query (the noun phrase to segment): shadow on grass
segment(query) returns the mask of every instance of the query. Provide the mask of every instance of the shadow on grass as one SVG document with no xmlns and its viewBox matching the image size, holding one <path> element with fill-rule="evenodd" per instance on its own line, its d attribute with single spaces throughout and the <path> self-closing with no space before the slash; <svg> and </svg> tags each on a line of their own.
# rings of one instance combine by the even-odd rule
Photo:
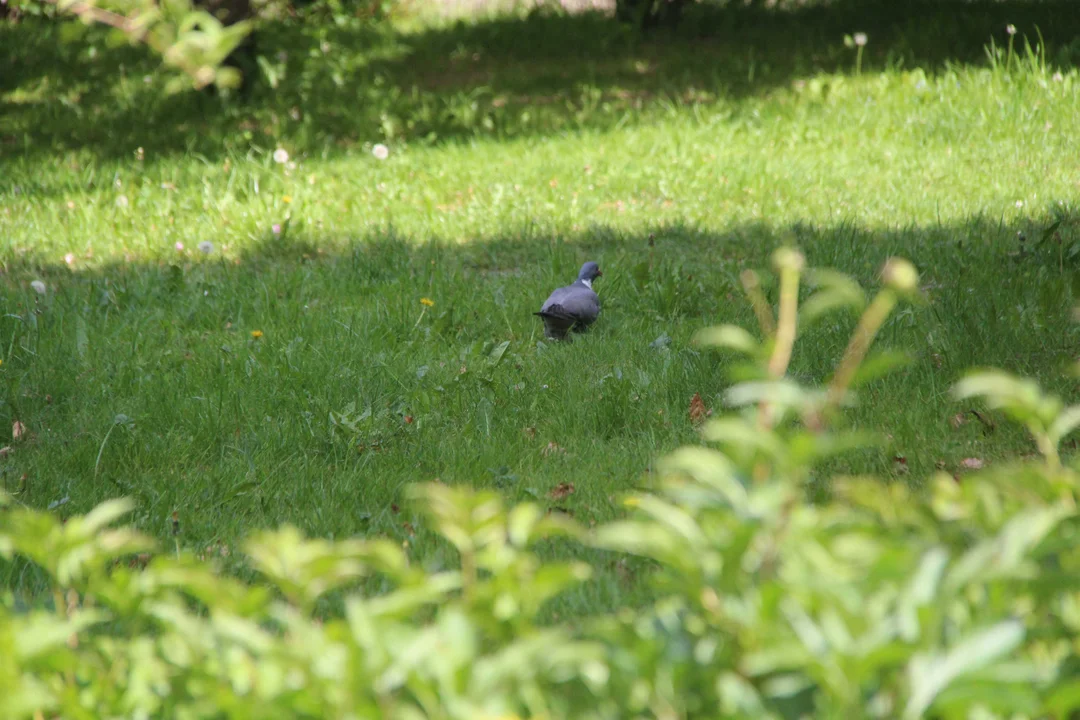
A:
<svg viewBox="0 0 1080 720">
<path fill-rule="evenodd" d="M 265 240 L 232 263 L 188 256 L 182 263 L 130 263 L 77 273 L 62 265 L 10 268 L 9 282 L 0 285 L 0 346 L 6 348 L 0 427 L 23 421 L 30 434 L 0 466 L 0 486 L 36 508 L 59 502 L 59 514 L 80 513 L 117 494 L 136 498 L 136 526 L 168 543 L 170 513 L 181 512 L 184 547 L 231 546 L 253 530 L 291 522 L 313 536 L 376 535 L 410 543 L 418 563 L 436 565 L 447 557 L 402 500 L 406 484 L 432 479 L 498 488 L 512 501 L 535 501 L 589 525 L 619 517 L 618 495 L 639 484 L 655 459 L 683 444 L 698 442 L 685 408 L 694 392 L 719 409 L 731 359 L 693 350 L 688 340 L 698 328 L 725 321 L 753 328 L 753 318 L 737 286 L 743 268 L 767 268 L 770 252 L 793 234 L 812 266 L 842 269 L 873 289 L 880 264 L 891 255 L 907 256 L 919 266 L 929 303 L 902 308 L 884 328 L 878 346 L 908 351 L 911 365 L 867 386 L 850 418 L 858 427 L 890 433 L 889 445 L 848 455 L 821 472 L 893 475 L 892 454 L 904 455 L 914 482 L 970 456 L 993 462 L 1032 451 L 1024 432 L 1005 421 L 990 435 L 975 422 L 956 428 L 948 420 L 959 410 L 946 390 L 969 366 L 992 365 L 1033 377 L 1066 396 L 1076 393 L 1061 371 L 1074 357 L 1080 330 L 1071 318 L 1071 270 L 1061 271 L 1056 250 L 1019 256 L 1017 228 L 1036 238 L 1038 223 L 1018 228 L 974 216 L 953 224 L 881 229 L 842 224 L 780 228 L 754 223 L 715 234 L 688 225 L 645 227 L 632 233 L 600 225 L 566 239 L 514 232 L 460 246 L 384 233 L 355 241 L 311 236 Z M 567 347 L 536 349 L 540 325 L 531 314 L 551 288 L 572 278 L 585 258 L 601 261 L 603 316 L 588 337 Z M 808 385 L 825 381 L 843 350 L 855 318 L 841 316 L 802 332 L 791 374 Z M 614 607 L 636 591 L 606 556 L 585 553 L 602 566 L 596 581 L 571 595 L 560 609 Z M 328 418 L 351 405 L 374 413 L 359 423 L 360 439 L 334 438 Z M 511 341 L 505 361 L 485 377 L 486 346 Z M 0 563 L 0 581 L 30 587 L 32 582 Z M 51 288 L 43 300 L 28 288 L 31 270 Z M 570 480 L 578 486 L 574 494 L 554 501 L 550 489 Z M 134 421 L 102 442 L 120 412 Z M 1060 227 L 1065 243 L 1078 240 L 1075 224 Z M 422 315 L 421 296 L 436 299 L 429 315 Z M 569 453 L 544 452 L 550 442 Z"/>
<path fill-rule="evenodd" d="M 42 157 L 59 151 L 80 150 L 100 158 L 130 157 L 137 146 L 153 147 L 156 156 L 185 151 L 216 157 L 227 147 L 288 141 L 297 151 L 332 153 L 359 144 L 393 138 L 435 143 L 479 136 L 505 138 L 607 128 L 672 108 L 746 99 L 819 72 L 853 72 L 855 53 L 843 45 L 843 35 L 863 31 L 869 36 L 862 69 L 915 68 L 939 70 L 950 64 L 982 64 L 989 40 L 1007 45 L 1007 23 L 1034 41 L 1041 31 L 1049 65 L 1067 70 L 1080 62 L 1080 16 L 1072 0 L 955 3 L 854 0 L 787 11 L 695 6 L 678 29 L 642 38 L 599 14 L 563 15 L 544 14 L 462 22 L 408 34 L 385 27 L 267 26 L 259 38 L 267 69 L 251 99 L 245 104 L 194 93 L 165 98 L 160 92 L 156 61 L 138 48 L 108 48 L 104 33 L 91 29 L 76 43 L 61 43 L 59 25 L 34 22 L 0 25 L 0 153 L 13 157 Z"/>
<path fill-rule="evenodd" d="M 243 318 L 310 324 L 330 326 L 351 312 L 355 340 L 404 348 L 417 340 L 410 331 L 422 296 L 436 297 L 437 335 L 450 349 L 500 336 L 528 344 L 539 339 L 540 323 L 531 315 L 552 287 L 571 281 L 584 260 L 597 259 L 605 271 L 601 292 L 606 316 L 594 335 L 616 341 L 618 334 L 647 342 L 664 333 L 686 341 L 698 327 L 719 322 L 753 322 L 740 289 L 739 272 L 749 267 L 769 273 L 771 251 L 790 240 L 803 250 L 811 267 L 837 268 L 871 289 L 879 285 L 878 270 L 890 256 L 907 257 L 920 269 L 925 297 L 904 320 L 891 324 L 886 333 L 912 350 L 925 371 L 947 385 L 966 367 L 988 364 L 1049 379 L 1070 365 L 1080 330 L 1070 312 L 1080 263 L 1062 263 L 1057 245 L 1032 249 L 1017 240 L 1017 229 L 1036 239 L 1047 222 L 1032 220 L 1016 228 L 978 215 L 957 223 L 889 228 L 840 223 L 827 226 L 797 224 L 785 229 L 762 223 L 742 225 L 718 234 L 685 224 L 648 227 L 630 231 L 598 224 L 570 237 L 552 237 L 527 230 L 479 239 L 467 245 L 405 237 L 388 231 L 360 239 L 310 236 L 268 237 L 229 262 L 190 251 L 170 261 L 120 263 L 78 272 L 60 262 L 42 266 L 39 261 L 9 265 L 0 300 L 10 311 L 0 342 L 13 350 L 4 367 L 10 378 L 32 368 L 55 375 L 60 386 L 77 382 L 79 359 L 68 352 L 55 356 L 56 368 L 23 346 L 43 325 L 16 321 L 34 305 L 86 317 L 88 323 L 108 323 L 110 333 L 145 332 L 143 316 L 179 340 L 217 348 L 216 338 L 234 337 Z M 794 367 L 808 378 L 824 379 L 834 358 L 806 341 Z M 851 325 L 847 321 L 826 325 L 824 345 L 839 351 Z M 0 420 L 12 420 L 31 412 L 17 393 L 6 398 Z M 1069 219 L 1057 228 L 1064 246 L 1080 242 L 1078 222 Z M 51 290 L 45 302 L 29 289 L 30 279 L 43 279 Z M 306 317 L 309 299 L 321 306 L 318 316 Z M 130 359 L 102 355 L 108 365 Z"/>
</svg>

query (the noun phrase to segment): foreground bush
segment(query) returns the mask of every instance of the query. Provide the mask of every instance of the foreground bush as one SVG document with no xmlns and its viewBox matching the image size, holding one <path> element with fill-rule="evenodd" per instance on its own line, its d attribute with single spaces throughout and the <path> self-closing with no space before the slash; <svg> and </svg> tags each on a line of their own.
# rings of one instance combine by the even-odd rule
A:
<svg viewBox="0 0 1080 720">
<path fill-rule="evenodd" d="M 786 249 L 776 254 L 779 296 L 774 312 L 755 273 L 742 277 L 761 326 L 762 340 L 737 327 L 708 328 L 697 340 L 746 355 L 725 398 L 733 412 L 703 424 L 705 446 L 683 448 L 665 460 L 655 490 L 629 498 L 630 518 L 589 532 L 532 504 L 506 508 L 497 494 L 433 484 L 413 490 L 431 528 L 457 551 L 456 567 L 432 573 L 416 567 L 405 548 L 385 540 L 311 541 L 290 527 L 253 536 L 244 549 L 259 582 L 243 583 L 182 552 L 154 554 L 153 542 L 130 530 L 110 527 L 132 507 L 119 499 L 66 522 L 5 500 L 0 516 L 0 554 L 9 562 L 33 563 L 51 579 L 53 601 L 25 610 L 8 594 L 0 605 L 0 717 L 385 717 L 389 718 L 872 717 L 1066 716 L 1080 706 L 1076 632 L 1080 622 L 1077 474 L 1059 461 L 1058 444 L 1080 421 L 1080 407 L 1067 407 L 1032 384 L 997 372 L 972 375 L 955 388 L 958 397 L 981 397 L 1030 429 L 1042 459 L 956 479 L 942 473 L 920 491 L 863 478 L 828 478 L 829 501 L 811 505 L 804 497 L 821 461 L 873 439 L 843 428 L 843 411 L 857 386 L 894 361 L 892 355 L 867 356 L 873 340 L 897 303 L 916 290 L 917 274 L 907 262 L 891 261 L 883 271 L 884 287 L 870 300 L 854 281 L 830 271 L 808 273 L 815 292 L 799 307 L 803 257 Z M 559 624 L 538 620 L 547 602 L 591 573 L 586 564 L 540 562 L 536 545 L 553 538 L 654 560 L 652 606 Z M 798 329 L 826 314 L 847 309 L 862 313 L 854 334 L 827 388 L 805 389 L 786 375 Z M 386 591 L 362 596 L 354 586 L 375 577 Z"/>
</svg>

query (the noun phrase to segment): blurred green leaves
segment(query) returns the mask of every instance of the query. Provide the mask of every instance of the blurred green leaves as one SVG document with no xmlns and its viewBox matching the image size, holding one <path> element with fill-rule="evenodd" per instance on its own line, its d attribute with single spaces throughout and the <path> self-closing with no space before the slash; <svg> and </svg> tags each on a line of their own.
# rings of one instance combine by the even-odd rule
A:
<svg viewBox="0 0 1080 720">
<path fill-rule="evenodd" d="M 221 66 L 225 60 L 253 30 L 253 19 L 239 18 L 227 25 L 191 0 L 169 0 L 159 3 L 148 0 L 12 0 L 16 6 L 53 5 L 60 14 L 70 16 L 85 24 L 102 24 L 112 28 L 117 41 L 145 44 L 162 56 L 164 63 L 180 73 L 170 79 L 166 89 L 170 92 L 213 85 L 219 88 L 236 88 L 243 79 L 236 68 Z M 62 33 L 68 39 L 77 39 L 78 33 L 73 31 Z"/>
</svg>

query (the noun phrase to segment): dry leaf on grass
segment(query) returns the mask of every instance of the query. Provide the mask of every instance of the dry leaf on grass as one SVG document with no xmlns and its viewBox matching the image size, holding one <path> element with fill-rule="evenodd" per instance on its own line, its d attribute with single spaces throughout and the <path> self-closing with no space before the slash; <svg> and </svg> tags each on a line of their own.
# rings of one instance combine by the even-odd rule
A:
<svg viewBox="0 0 1080 720">
<path fill-rule="evenodd" d="M 24 424 L 17 420 L 13 422 L 12 429 L 12 436 L 13 440 L 18 441 L 23 438 L 26 433 L 26 428 Z"/>
<path fill-rule="evenodd" d="M 12 449 L 9 445 L 4 447 L 0 448 L 0 458 L 4 458 L 12 453 Z"/>
<path fill-rule="evenodd" d="M 564 499 L 575 492 L 575 488 L 573 483 L 560 483 L 550 491 L 549 496 L 552 499 L 558 501 Z"/>
<path fill-rule="evenodd" d="M 962 412 L 957 414 L 950 418 L 950 423 L 953 428 L 958 428 L 963 425 L 967 422 L 966 413 Z"/>
<path fill-rule="evenodd" d="M 894 463 L 894 471 L 898 474 L 903 474 L 908 473 L 909 469 L 906 457 L 902 455 L 895 455 L 893 459 Z"/>
<path fill-rule="evenodd" d="M 546 447 L 541 450 L 541 454 L 546 457 L 556 454 L 565 454 L 566 450 L 554 442 L 549 442 Z"/>
<path fill-rule="evenodd" d="M 983 468 L 984 464 L 982 459 L 971 457 L 970 458 L 966 458 L 961 461 L 960 466 L 965 469 L 974 470 Z"/>
<path fill-rule="evenodd" d="M 690 401 L 689 410 L 689 417 L 692 424 L 696 426 L 701 424 L 709 414 L 699 393 L 695 393 Z"/>
</svg>

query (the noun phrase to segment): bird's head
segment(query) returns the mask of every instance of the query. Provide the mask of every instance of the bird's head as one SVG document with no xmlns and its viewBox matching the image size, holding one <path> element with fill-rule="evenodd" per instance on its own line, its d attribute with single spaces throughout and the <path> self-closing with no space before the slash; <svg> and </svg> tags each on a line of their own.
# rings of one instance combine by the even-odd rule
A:
<svg viewBox="0 0 1080 720">
<path fill-rule="evenodd" d="M 589 261 L 584 264 L 581 269 L 578 276 L 578 280 L 586 282 L 591 287 L 592 280 L 603 275 L 597 263 L 593 261 Z"/>
</svg>

